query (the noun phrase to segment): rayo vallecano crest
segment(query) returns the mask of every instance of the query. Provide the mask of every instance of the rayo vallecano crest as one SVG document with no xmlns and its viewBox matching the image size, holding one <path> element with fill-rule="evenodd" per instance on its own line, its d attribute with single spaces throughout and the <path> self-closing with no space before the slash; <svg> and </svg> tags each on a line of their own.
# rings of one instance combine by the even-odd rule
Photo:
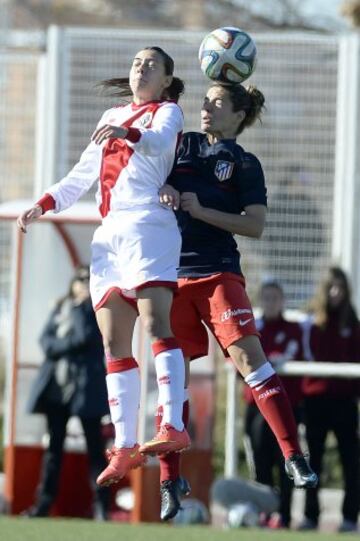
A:
<svg viewBox="0 0 360 541">
<path fill-rule="evenodd" d="M 151 124 L 153 117 L 153 112 L 146 112 L 146 113 L 136 120 L 132 125 L 132 126 L 137 127 L 148 128 Z"/>
<path fill-rule="evenodd" d="M 217 178 L 221 181 L 222 181 L 226 180 L 230 178 L 232 174 L 234 166 L 234 163 L 232 162 L 227 161 L 223 160 L 218 160 L 215 167 L 215 171 L 214 171 Z"/>
</svg>

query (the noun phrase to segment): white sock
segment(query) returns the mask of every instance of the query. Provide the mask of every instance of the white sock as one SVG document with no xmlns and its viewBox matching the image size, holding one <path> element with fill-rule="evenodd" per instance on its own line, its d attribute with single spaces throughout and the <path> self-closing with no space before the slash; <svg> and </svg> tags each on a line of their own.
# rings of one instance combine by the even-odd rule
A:
<svg viewBox="0 0 360 541">
<path fill-rule="evenodd" d="M 274 369 L 270 362 L 267 361 L 257 369 L 252 372 L 243 379 L 251 388 L 255 388 L 265 381 L 267 381 L 271 376 L 275 374 Z"/>
<path fill-rule="evenodd" d="M 163 410 L 161 425 L 168 424 L 172 425 L 177 430 L 182 431 L 184 427 L 182 419 L 183 410 L 185 371 L 183 354 L 180 348 L 162 351 L 155 356 L 155 364 L 159 393 L 158 404 L 162 406 Z"/>
<path fill-rule="evenodd" d="M 124 371 L 111 373 L 106 376 L 110 413 L 112 422 L 115 428 L 115 439 L 114 446 L 119 448 L 128 447 L 133 447 L 137 441 L 137 429 L 138 413 L 140 401 L 140 377 L 138 367 Z"/>
</svg>

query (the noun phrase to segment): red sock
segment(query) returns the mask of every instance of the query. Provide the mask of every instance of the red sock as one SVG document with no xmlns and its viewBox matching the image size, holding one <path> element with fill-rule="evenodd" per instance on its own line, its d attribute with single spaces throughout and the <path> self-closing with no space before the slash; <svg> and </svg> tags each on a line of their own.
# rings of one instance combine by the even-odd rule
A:
<svg viewBox="0 0 360 541">
<path fill-rule="evenodd" d="M 164 455 L 159 456 L 160 467 L 160 483 L 166 480 L 175 480 L 179 477 L 180 473 L 180 453 L 174 452 Z M 182 418 L 185 428 L 187 427 L 189 418 L 189 402 L 187 399 L 183 404 L 183 414 Z M 160 426 L 162 417 L 162 406 L 158 406 L 158 407 L 155 419 L 157 430 Z"/>
<path fill-rule="evenodd" d="M 252 394 L 259 409 L 275 436 L 283 454 L 285 459 L 294 454 L 302 454 L 298 440 L 297 427 L 291 405 L 286 392 L 278 375 L 274 373 L 271 377 L 261 384 L 251 388 Z"/>
</svg>

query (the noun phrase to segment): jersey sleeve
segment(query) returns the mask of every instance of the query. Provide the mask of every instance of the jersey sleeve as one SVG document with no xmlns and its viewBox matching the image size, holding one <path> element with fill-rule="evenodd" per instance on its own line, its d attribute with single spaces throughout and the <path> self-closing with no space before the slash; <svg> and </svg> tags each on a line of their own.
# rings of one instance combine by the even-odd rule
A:
<svg viewBox="0 0 360 541">
<path fill-rule="evenodd" d="M 267 193 L 264 175 L 262 167 L 258 159 L 253 154 L 248 154 L 241 164 L 238 180 L 240 192 L 240 199 L 241 207 L 244 208 L 250 205 L 262 205 L 267 206 Z"/>
<path fill-rule="evenodd" d="M 102 146 L 91 141 L 82 154 L 79 161 L 63 179 L 46 190 L 46 194 L 50 195 L 55 201 L 54 213 L 58 213 L 70 207 L 83 195 L 84 195 L 99 178 L 102 158 Z M 109 111 L 106 111 L 98 123 L 97 128 L 104 124 L 108 115 Z"/>
<path fill-rule="evenodd" d="M 184 123 L 183 114 L 179 106 L 174 103 L 166 103 L 159 108 L 155 114 L 150 128 L 140 128 L 136 129 L 137 135 L 133 133 L 131 138 L 127 137 L 128 143 L 135 150 L 143 154 L 150 156 L 158 156 L 172 149 L 180 133 L 182 132 Z"/>
</svg>

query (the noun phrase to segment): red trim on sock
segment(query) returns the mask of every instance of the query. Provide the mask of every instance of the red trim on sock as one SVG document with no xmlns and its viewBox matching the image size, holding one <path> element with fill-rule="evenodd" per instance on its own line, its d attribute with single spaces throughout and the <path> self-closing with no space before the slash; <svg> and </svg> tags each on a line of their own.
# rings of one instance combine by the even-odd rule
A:
<svg viewBox="0 0 360 541">
<path fill-rule="evenodd" d="M 107 374 L 115 373 L 120 372 L 127 371 L 136 368 L 138 368 L 138 364 L 134 358 L 132 357 L 128 357 L 130 358 L 123 358 L 107 360 Z"/>
<path fill-rule="evenodd" d="M 126 135 L 125 138 L 126 139 L 133 143 L 137 143 L 140 139 L 141 137 L 141 133 L 139 129 L 138 128 L 130 127 L 129 127 Z"/>
<path fill-rule="evenodd" d="M 56 205 L 55 201 L 52 195 L 46 193 L 35 203 L 40 206 L 41 206 L 42 210 L 42 214 L 45 214 L 47 211 L 55 209 Z"/>
<path fill-rule="evenodd" d="M 168 338 L 163 338 L 158 340 L 152 344 L 152 349 L 154 357 L 155 356 L 163 352 L 168 350 L 179 349 L 179 345 L 175 337 L 166 337 Z"/>
<path fill-rule="evenodd" d="M 260 411 L 274 434 L 283 454 L 285 459 L 294 454 L 301 454 L 297 431 L 297 427 L 292 408 L 286 391 L 278 375 L 274 374 L 255 388 L 251 388 L 252 395 Z"/>
</svg>

